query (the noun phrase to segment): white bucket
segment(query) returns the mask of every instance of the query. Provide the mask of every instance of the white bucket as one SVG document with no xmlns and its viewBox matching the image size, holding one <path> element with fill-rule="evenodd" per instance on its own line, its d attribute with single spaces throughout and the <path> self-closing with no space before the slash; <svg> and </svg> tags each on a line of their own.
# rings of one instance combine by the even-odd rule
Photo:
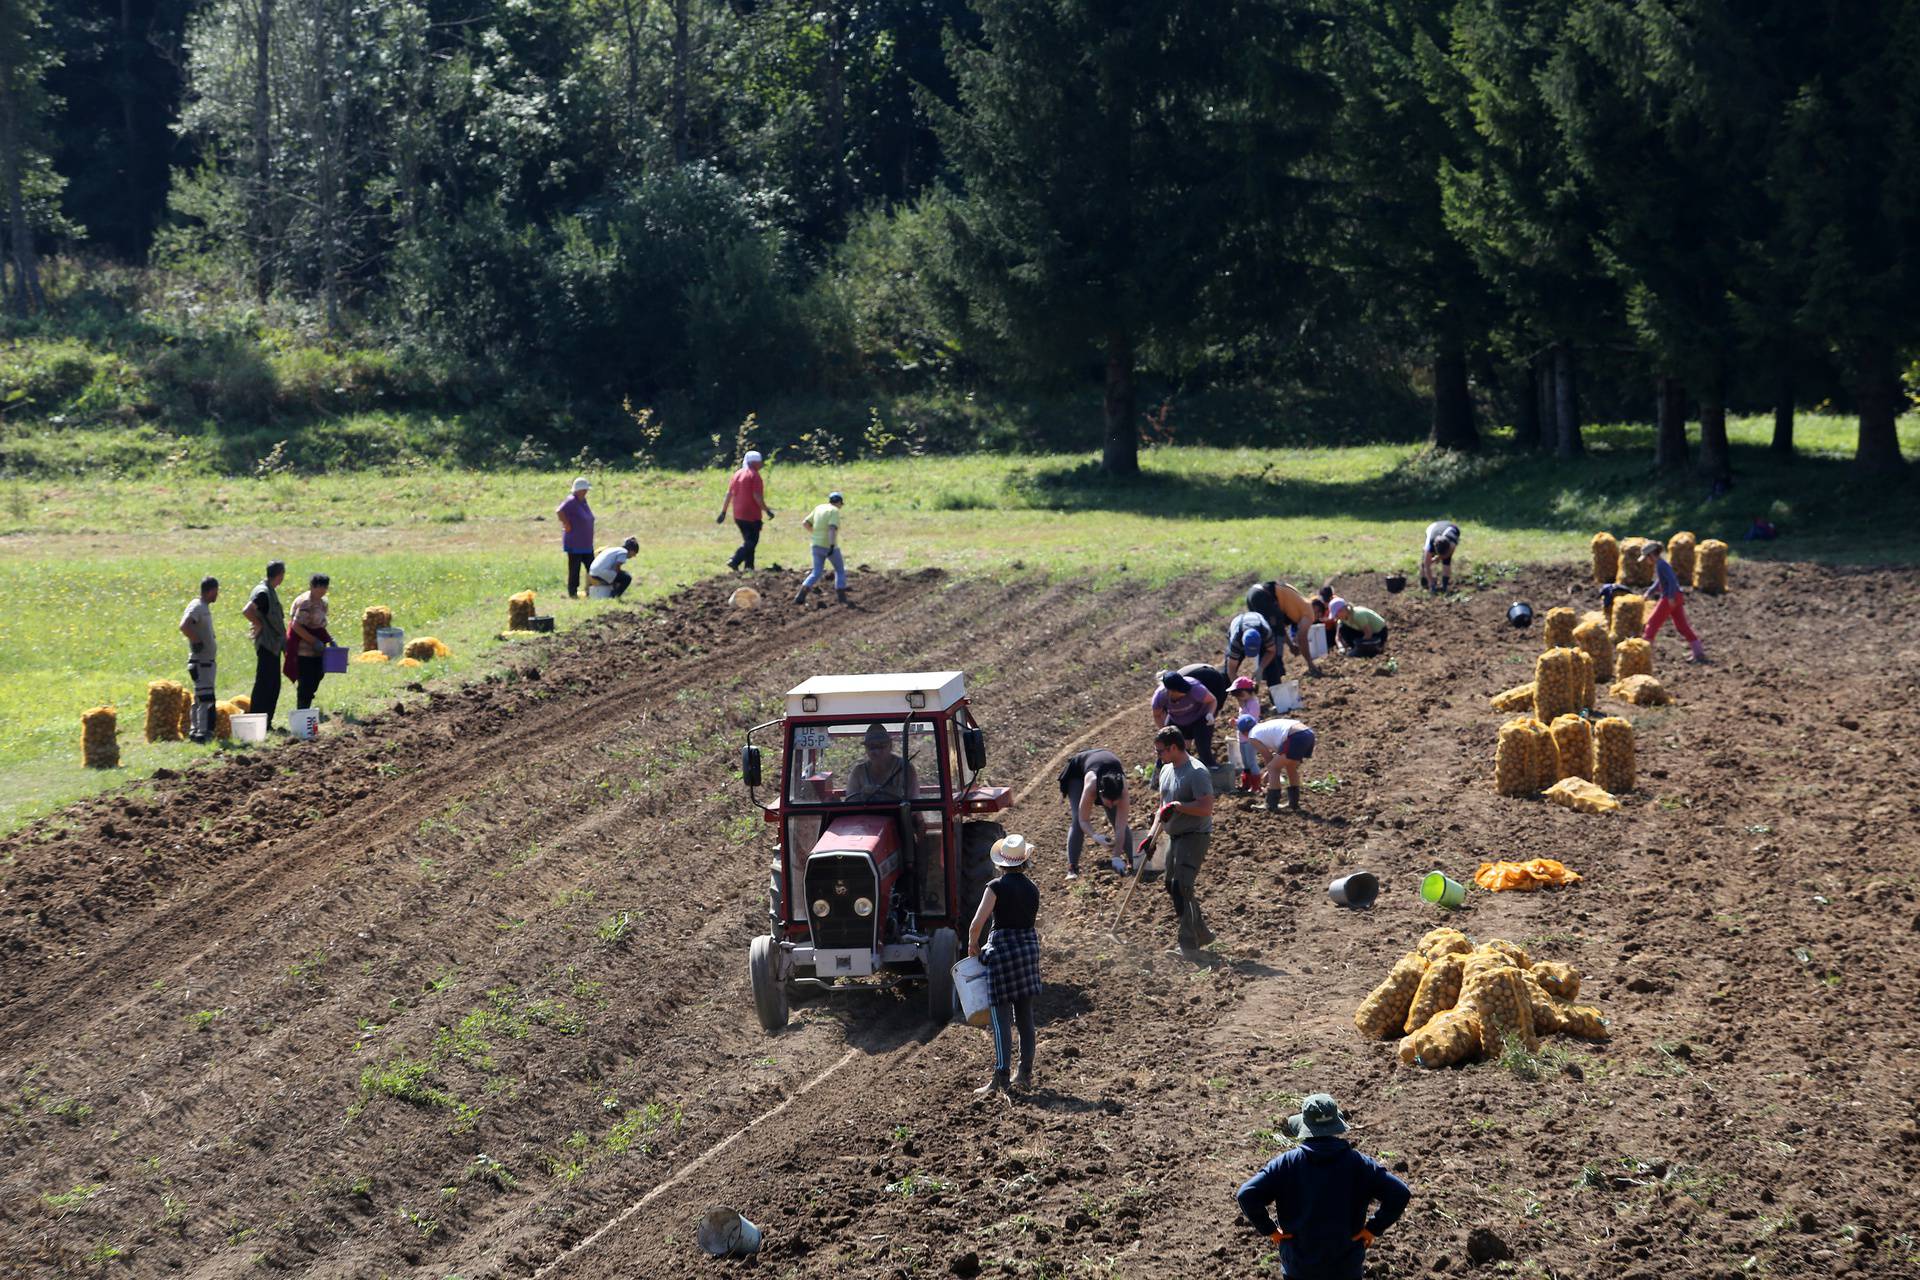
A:
<svg viewBox="0 0 1920 1280">
<path fill-rule="evenodd" d="M 952 970 L 955 991 L 960 1001 L 963 1019 L 968 1025 L 983 1026 L 989 1025 L 990 985 L 988 971 L 984 962 L 975 956 L 968 956 L 956 963 Z"/>
<path fill-rule="evenodd" d="M 1291 680 L 1269 690 L 1276 714 L 1284 714 L 1302 707 L 1299 681 Z"/>
<path fill-rule="evenodd" d="M 1307 642 L 1309 654 L 1315 662 L 1327 656 L 1329 646 L 1326 625 L 1321 623 L 1314 623 L 1308 630 Z"/>
<path fill-rule="evenodd" d="M 231 716 L 231 735 L 234 741 L 256 743 L 265 741 L 267 734 L 267 716 L 263 713 L 244 713 Z"/>
<path fill-rule="evenodd" d="M 290 736 L 295 739 L 310 740 L 316 737 L 319 713 L 315 708 L 293 710 L 289 713 L 288 728 Z"/>
<path fill-rule="evenodd" d="M 391 660 L 396 661 L 404 656 L 405 634 L 403 630 L 395 627 L 382 627 L 377 629 L 375 634 L 377 650 L 385 655 Z"/>
<path fill-rule="evenodd" d="M 723 1206 L 716 1206 L 708 1211 L 701 1219 L 696 1232 L 699 1245 L 709 1255 L 717 1257 L 752 1254 L 759 1250 L 762 1240 L 762 1231 L 736 1211 Z"/>
<path fill-rule="evenodd" d="M 604 600 L 613 598 L 612 586 L 598 583 L 591 583 L 588 587 L 587 598 Z"/>
</svg>

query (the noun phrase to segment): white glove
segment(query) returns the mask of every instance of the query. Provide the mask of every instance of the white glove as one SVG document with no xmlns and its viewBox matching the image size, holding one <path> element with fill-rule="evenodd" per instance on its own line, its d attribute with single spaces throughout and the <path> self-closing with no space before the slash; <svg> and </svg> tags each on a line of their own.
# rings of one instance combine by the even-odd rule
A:
<svg viewBox="0 0 1920 1280">
<path fill-rule="evenodd" d="M 1091 837 L 1095 843 L 1104 847 L 1111 847 L 1114 839 L 1110 836 L 1099 834 L 1095 834 Z"/>
<path fill-rule="evenodd" d="M 1209 715 L 1204 718 L 1204 723 L 1211 725 L 1215 722 L 1215 718 L 1213 715 Z"/>
</svg>

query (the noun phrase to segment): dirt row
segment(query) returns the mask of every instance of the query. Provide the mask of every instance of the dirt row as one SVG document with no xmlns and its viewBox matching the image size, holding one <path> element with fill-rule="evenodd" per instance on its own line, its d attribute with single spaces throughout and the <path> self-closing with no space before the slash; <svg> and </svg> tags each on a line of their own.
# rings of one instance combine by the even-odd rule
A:
<svg viewBox="0 0 1920 1280">
<path fill-rule="evenodd" d="M 0 1098 L 0 1254 L 28 1275 L 671 1276 L 772 1268 L 782 1276 L 1278 1274 L 1233 1210 L 1232 1188 L 1278 1147 L 1272 1129 L 1306 1091 L 1332 1090 L 1357 1118 L 1356 1141 L 1407 1177 L 1416 1199 L 1370 1264 L 1382 1274 L 1459 1274 L 1481 1268 L 1560 1276 L 1920 1274 L 1920 1230 L 1901 1171 L 1919 1153 L 1920 945 L 1911 709 L 1920 668 L 1916 574 L 1737 565 L 1733 595 L 1692 604 L 1716 663 L 1683 669 L 1670 636 L 1659 651 L 1678 706 L 1637 712 L 1642 784 L 1620 813 L 1596 818 L 1492 795 L 1493 692 L 1525 679 L 1539 638 L 1503 626 L 1511 598 L 1546 607 L 1579 588 L 1568 570 L 1538 570 L 1464 600 L 1384 599 L 1366 581 L 1340 583 L 1394 622 L 1394 663 L 1330 661 L 1302 716 L 1321 733 L 1303 818 L 1226 806 L 1200 886 L 1221 938 L 1202 964 L 1173 955 L 1170 909 L 1148 885 L 1117 941 L 1106 936 L 1120 887 L 1109 873 L 1062 881 L 1063 806 L 1040 766 L 1131 702 L 1142 708 L 1104 737 L 1131 762 L 1149 759 L 1144 701 L 1157 667 L 1214 657 L 1224 591 L 1195 581 L 1152 590 L 861 575 L 854 608 L 727 610 L 722 582 L 536 646 L 507 677 L 462 691 L 417 693 L 373 721 L 84 804 L 0 842 Z M 1039 1090 L 1013 1104 L 972 1100 L 989 1061 L 985 1033 L 958 1025 L 933 1034 L 904 999 L 816 1001 L 772 1038 L 753 1021 L 743 956 L 765 919 L 766 834 L 732 774 L 742 730 L 777 713 L 779 692 L 813 672 L 945 667 L 967 670 L 997 782 L 1034 790 L 1008 821 L 1040 842 L 1045 962 Z M 1613 1027 L 1608 1044 L 1559 1043 L 1535 1062 L 1424 1072 L 1354 1033 L 1352 1007 L 1437 916 L 1414 887 L 1435 866 L 1465 879 L 1483 858 L 1560 857 L 1587 878 L 1562 892 L 1471 896 L 1459 927 L 1576 964 Z M 757 1260 L 711 1263 L 692 1247 L 693 1220 L 712 1202 L 733 1203 L 769 1233 Z M 1360 866 L 1383 877 L 1381 904 L 1361 914 L 1328 903 L 1326 880 Z"/>
</svg>

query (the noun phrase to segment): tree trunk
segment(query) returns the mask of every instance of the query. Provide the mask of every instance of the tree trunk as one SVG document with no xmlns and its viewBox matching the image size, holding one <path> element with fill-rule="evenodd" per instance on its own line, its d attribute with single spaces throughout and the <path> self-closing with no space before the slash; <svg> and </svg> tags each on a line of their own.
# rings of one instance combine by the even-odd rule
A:
<svg viewBox="0 0 1920 1280">
<path fill-rule="evenodd" d="M 271 246 L 272 156 L 271 133 L 270 56 L 275 0 L 256 0 L 256 10 L 251 121 L 253 152 L 251 159 L 252 179 L 248 199 L 248 236 L 254 258 L 254 285 L 257 299 L 264 304 L 271 294 L 274 278 Z"/>
<path fill-rule="evenodd" d="M 1726 381 L 1724 369 L 1716 363 L 1700 396 L 1701 445 L 1698 464 L 1700 472 L 1718 485 L 1730 479 L 1732 474 L 1730 448 L 1726 427 L 1725 386 Z"/>
<path fill-rule="evenodd" d="M 1135 418 L 1134 354 L 1131 334 L 1122 329 L 1114 329 L 1108 333 L 1104 396 L 1104 416 L 1105 438 L 1102 469 L 1111 477 L 1124 478 L 1137 476 L 1140 472 L 1138 457 L 1138 428 Z"/>
<path fill-rule="evenodd" d="M 1795 417 L 1795 384 L 1789 361 L 1791 353 L 1783 353 L 1781 362 L 1774 414 L 1774 428 L 1770 447 L 1773 453 L 1790 459 L 1795 451 L 1794 437 Z"/>
<path fill-rule="evenodd" d="M 1584 448 L 1578 414 L 1575 364 L 1572 349 L 1562 342 L 1553 348 L 1556 455 L 1562 459 L 1572 459 L 1583 455 Z"/>
<path fill-rule="evenodd" d="M 1433 408 L 1430 442 L 1434 448 L 1472 452 L 1479 448 L 1479 439 L 1474 419 L 1464 344 L 1451 337 L 1444 337 L 1435 353 L 1433 368 Z"/>
<path fill-rule="evenodd" d="M 1549 453 L 1554 451 L 1558 436 L 1556 375 L 1551 352 L 1537 358 L 1535 363 L 1539 393 L 1539 412 L 1541 425 L 1536 445 L 1540 452 Z"/>
<path fill-rule="evenodd" d="M 670 104 L 674 163 L 678 166 L 686 165 L 690 152 L 688 130 L 688 98 L 690 63 L 689 0 L 673 0 L 673 33 L 671 49 Z"/>
<path fill-rule="evenodd" d="M 1688 444 L 1686 432 L 1686 395 L 1684 385 L 1676 378 L 1662 374 L 1657 380 L 1655 467 L 1659 472 L 1672 472 L 1686 469 L 1688 462 Z"/>
<path fill-rule="evenodd" d="M 843 218 L 849 205 L 848 174 L 846 163 L 845 98 L 845 78 L 848 38 L 848 4 L 843 0 L 836 0 L 828 9 L 827 32 L 826 82 L 824 98 L 824 128 L 835 221 Z"/>
<path fill-rule="evenodd" d="M 6 202 L 7 236 L 7 256 L 13 272 L 6 291 L 7 307 L 19 316 L 45 307 L 41 286 L 33 231 L 26 214 L 23 188 L 26 163 L 25 123 L 22 118 L 16 67 L 0 67 L 0 195 Z"/>
<path fill-rule="evenodd" d="M 1540 374 L 1536 362 L 1530 360 L 1525 367 L 1525 377 L 1518 402 L 1515 425 L 1515 443 L 1518 448 L 1528 450 L 1538 448 L 1541 428 L 1541 397 Z"/>
<path fill-rule="evenodd" d="M 1859 419 L 1859 428 L 1854 470 L 1863 479 L 1897 478 L 1905 472 L 1906 464 L 1901 452 L 1897 430 L 1897 420 L 1902 403 L 1901 382 L 1890 344 L 1875 341 L 1861 348 L 1854 361 Z"/>
</svg>

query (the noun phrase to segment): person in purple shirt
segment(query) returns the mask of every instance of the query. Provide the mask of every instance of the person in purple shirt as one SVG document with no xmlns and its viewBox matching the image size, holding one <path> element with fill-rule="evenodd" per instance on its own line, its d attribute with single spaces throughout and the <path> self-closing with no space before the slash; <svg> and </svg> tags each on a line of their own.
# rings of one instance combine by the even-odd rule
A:
<svg viewBox="0 0 1920 1280">
<path fill-rule="evenodd" d="M 1656 603 L 1645 624 L 1642 638 L 1652 644 L 1665 623 L 1670 619 L 1679 635 L 1691 646 L 1689 662 L 1704 663 L 1708 659 L 1701 640 L 1691 627 L 1686 612 L 1684 594 L 1676 572 L 1665 558 L 1663 544 L 1649 543 L 1646 550 L 1653 559 L 1656 580 L 1645 593 L 1645 599 Z"/>
<path fill-rule="evenodd" d="M 1193 752 L 1209 770 L 1214 767 L 1212 734 L 1217 702 L 1213 695 L 1200 683 L 1176 672 L 1168 671 L 1160 674 L 1160 687 L 1153 696 L 1151 706 L 1155 727 L 1160 728 L 1170 724 L 1181 729 L 1193 747 Z"/>
<path fill-rule="evenodd" d="M 563 550 L 567 558 L 568 598 L 576 597 L 582 575 L 588 571 L 595 556 L 595 518 L 586 498 L 591 484 L 584 476 L 573 481 L 570 497 L 556 508 L 556 517 L 561 526 Z"/>
</svg>

